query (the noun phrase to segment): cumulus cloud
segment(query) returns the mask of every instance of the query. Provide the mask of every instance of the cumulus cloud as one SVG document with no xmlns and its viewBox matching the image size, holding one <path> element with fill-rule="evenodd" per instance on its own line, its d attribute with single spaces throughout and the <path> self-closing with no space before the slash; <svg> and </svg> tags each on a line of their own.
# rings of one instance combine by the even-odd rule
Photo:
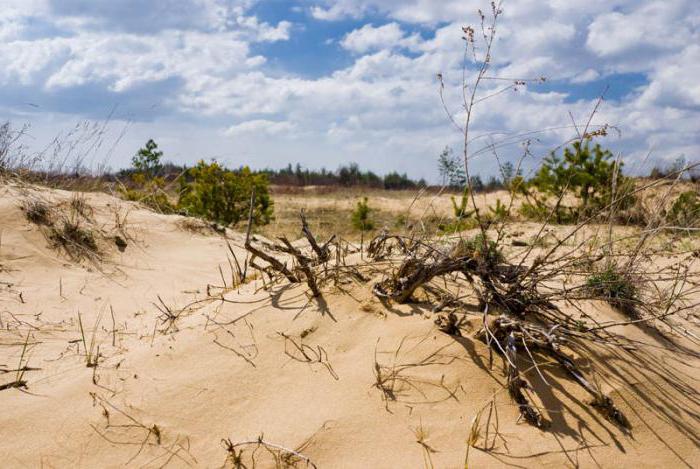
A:
<svg viewBox="0 0 700 469">
<path fill-rule="evenodd" d="M 417 35 L 406 39 L 405 34 L 398 23 L 393 22 L 378 27 L 368 24 L 359 29 L 354 30 L 346 35 L 341 42 L 341 46 L 346 49 L 355 53 L 365 53 L 369 51 L 394 48 L 397 47 L 405 47 L 412 44 L 415 45 L 418 41 Z"/>
<path fill-rule="evenodd" d="M 256 137 L 261 135 L 270 136 L 288 132 L 294 129 L 294 125 L 288 122 L 274 121 L 261 119 L 244 122 L 230 127 L 226 130 L 225 134 L 232 137 L 251 135 Z"/>
</svg>

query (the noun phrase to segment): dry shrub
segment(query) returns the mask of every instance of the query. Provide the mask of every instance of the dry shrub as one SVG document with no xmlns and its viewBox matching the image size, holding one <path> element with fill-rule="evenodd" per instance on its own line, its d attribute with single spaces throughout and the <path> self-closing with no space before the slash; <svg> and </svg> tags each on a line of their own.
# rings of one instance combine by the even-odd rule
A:
<svg viewBox="0 0 700 469">
<path fill-rule="evenodd" d="M 88 203 L 83 192 L 76 192 L 71 198 L 69 205 L 72 212 L 78 215 L 87 220 L 91 220 L 94 215 L 94 210 L 92 206 Z"/>
<path fill-rule="evenodd" d="M 696 191 L 686 191 L 679 195 L 671 207 L 667 215 L 668 222 L 680 228 L 695 228 L 700 227 L 700 197 Z"/>
<path fill-rule="evenodd" d="M 51 226 L 50 230 L 49 239 L 53 242 L 53 246 L 57 248 L 60 247 L 74 260 L 91 259 L 96 259 L 100 255 L 94 231 L 90 228 L 82 225 L 79 219 L 64 218 L 57 223 Z"/>
<path fill-rule="evenodd" d="M 75 194 L 68 204 L 58 204 L 55 208 L 51 208 L 48 202 L 35 197 L 27 198 L 20 203 L 20 207 L 24 213 L 27 220 L 39 226 L 45 237 L 50 241 L 53 248 L 61 249 L 72 259 L 77 261 L 85 259 L 98 260 L 100 256 L 100 251 L 98 245 L 98 238 L 101 234 L 98 229 L 93 227 L 91 221 L 95 210 L 90 206 L 83 195 Z"/>
<path fill-rule="evenodd" d="M 29 198 L 24 200 L 20 203 L 20 207 L 28 221 L 37 225 L 44 226 L 48 226 L 53 223 L 51 210 L 47 202 L 37 198 Z"/>
<path fill-rule="evenodd" d="M 185 217 L 178 221 L 178 226 L 183 230 L 192 233 L 203 235 L 211 235 L 217 233 L 217 230 L 209 223 L 201 219 L 189 217 Z"/>
</svg>

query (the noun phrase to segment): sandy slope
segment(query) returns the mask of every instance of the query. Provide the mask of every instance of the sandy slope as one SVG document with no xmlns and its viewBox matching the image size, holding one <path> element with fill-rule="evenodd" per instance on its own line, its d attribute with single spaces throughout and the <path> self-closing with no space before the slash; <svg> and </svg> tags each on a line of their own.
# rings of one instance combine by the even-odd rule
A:
<svg viewBox="0 0 700 469">
<path fill-rule="evenodd" d="M 16 187 L 0 188 L 0 322 L 0 368 L 16 369 L 27 336 L 30 344 L 22 364 L 41 369 L 24 372 L 29 388 L 0 390 L 0 453 L 3 467 L 188 467 L 219 467 L 228 462 L 222 439 L 238 442 L 259 438 L 289 448 L 298 448 L 319 467 L 378 468 L 416 467 L 463 468 L 471 420 L 495 395 L 500 432 L 491 451 L 470 450 L 470 467 L 565 467 L 699 467 L 700 409 L 698 351 L 679 338 L 665 339 L 651 329 L 627 327 L 624 332 L 634 350 L 599 347 L 595 366 L 600 383 L 628 416 L 633 429 L 626 434 L 586 404 L 590 398 L 554 365 L 542 367 L 550 388 L 533 372 L 527 376 L 540 395 L 551 427 L 545 432 L 517 422 L 518 413 L 503 390 L 502 362 L 496 357 L 490 369 L 488 349 L 468 334 L 458 340 L 436 330 L 428 308 L 415 305 L 386 309 L 371 298 L 367 285 L 353 285 L 349 295 L 327 292 L 325 305 L 309 304 L 302 286 L 255 292 L 262 285 L 255 281 L 225 295 L 227 302 L 201 302 L 186 310 L 170 331 L 159 321 L 158 296 L 174 311 L 206 296 L 207 284 L 222 285 L 219 268 L 228 276 L 227 247 L 221 237 L 182 230 L 181 217 L 156 215 L 102 194 L 88 195 L 96 224 L 107 234 L 113 230 L 114 210 L 128 212 L 128 230 L 134 239 L 123 253 L 105 243 L 105 257 L 99 267 L 71 262 L 50 246 L 38 228 L 26 221 L 17 204 L 22 195 Z M 375 360 L 382 366 L 403 365 L 395 401 L 386 401 L 375 384 Z M 97 368 L 87 368 L 78 325 L 79 312 L 90 342 L 93 328 L 101 356 Z M 291 344 L 279 332 L 303 341 L 310 357 L 322 356 L 321 364 L 292 359 L 285 351 L 298 358 Z M 57 203 L 68 200 L 70 193 L 54 192 L 42 195 Z M 240 235 L 231 234 L 238 258 L 245 258 Z M 272 458 L 257 450 L 258 467 L 271 467 Z M 603 304 L 594 306 L 602 317 L 619 317 Z M 14 380 L 15 372 L 0 374 L 0 384 Z M 242 455 L 249 468 L 253 445 L 248 446 Z M 472 327 L 476 331 L 479 319 L 475 314 Z M 588 370 L 590 364 L 581 358 L 580 365 Z"/>
</svg>

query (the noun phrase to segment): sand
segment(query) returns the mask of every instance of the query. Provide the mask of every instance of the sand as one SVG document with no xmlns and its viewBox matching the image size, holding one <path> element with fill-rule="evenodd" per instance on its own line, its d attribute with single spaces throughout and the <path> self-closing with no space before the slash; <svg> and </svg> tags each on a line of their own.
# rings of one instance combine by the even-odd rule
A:
<svg viewBox="0 0 700 469">
<path fill-rule="evenodd" d="M 325 305 L 310 301 L 303 286 L 280 286 L 265 292 L 259 279 L 226 292 L 224 302 L 208 300 L 206 294 L 231 281 L 226 240 L 204 229 L 197 233 L 183 228 L 183 217 L 159 215 L 105 194 L 88 194 L 85 199 L 94 209 L 94 225 L 105 233 L 100 262 L 75 261 L 51 246 L 39 227 L 27 221 L 18 204 L 34 190 L 7 186 L 0 189 L 0 368 L 10 371 L 24 365 L 27 387 L 0 390 L 0 464 L 4 467 L 233 467 L 223 439 L 235 443 L 258 440 L 298 451 L 320 468 L 464 468 L 467 442 L 475 415 L 495 401 L 499 435 L 489 434 L 489 451 L 484 450 L 484 434 L 469 453 L 469 467 L 700 467 L 700 369 L 699 350 L 684 338 L 663 336 L 650 327 L 620 327 L 632 349 L 598 346 L 592 361 L 579 356 L 579 365 L 594 375 L 632 423 L 630 432 L 613 425 L 588 404 L 590 398 L 552 363 L 541 368 L 548 387 L 534 371 L 527 375 L 552 426 L 543 431 L 518 421 L 518 411 L 504 390 L 503 362 L 497 356 L 489 367 L 489 350 L 466 329 L 461 339 L 439 332 L 428 307 L 416 305 L 383 306 L 371 296 L 369 285 L 348 285 L 348 293 L 324 292 Z M 128 214 L 128 246 L 122 253 L 107 240 L 114 232 L 115 213 Z M 377 387 L 376 362 L 383 373 L 399 369 L 395 400 L 391 400 Z M 243 447 L 242 462 L 249 466 L 254 455 L 258 467 L 274 467 L 273 456 L 252 444 Z M 80 316 L 88 345 L 99 357 L 97 367 L 88 367 L 78 320 Z M 41 190 L 41 196 L 58 206 L 70 201 L 70 192 Z M 603 303 L 590 306 L 601 318 L 622 319 L 621 315 Z M 245 258 L 242 235 L 229 232 L 231 246 L 239 260 Z M 174 325 L 160 320 L 164 308 L 182 312 Z M 308 346 L 304 358 L 284 335 Z M 17 372 L 0 373 L 0 385 L 16 379 Z M 476 314 L 468 329 L 476 331 L 480 319 Z"/>
</svg>

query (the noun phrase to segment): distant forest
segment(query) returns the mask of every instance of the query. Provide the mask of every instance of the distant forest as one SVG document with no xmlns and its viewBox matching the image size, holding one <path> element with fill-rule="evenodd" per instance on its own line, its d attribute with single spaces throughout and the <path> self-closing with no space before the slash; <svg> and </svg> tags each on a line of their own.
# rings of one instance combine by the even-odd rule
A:
<svg viewBox="0 0 700 469">
<path fill-rule="evenodd" d="M 356 162 L 340 167 L 335 171 L 322 168 L 320 170 L 304 168 L 299 164 L 295 166 L 290 165 L 281 169 L 264 169 L 254 172 L 265 174 L 272 185 L 298 187 L 317 186 L 364 187 L 374 189 L 399 190 L 406 190 L 432 186 L 423 179 L 417 180 L 409 178 L 406 173 L 391 172 L 383 176 L 368 170 L 362 170 Z M 491 177 L 484 183 L 479 175 L 472 177 L 472 187 L 478 192 L 499 190 L 505 187 L 500 178 Z M 167 180 L 173 180 L 185 171 L 187 167 L 165 162 L 157 173 Z M 131 168 L 121 170 L 114 175 L 120 179 L 127 179 L 135 170 Z M 460 191 L 463 186 L 463 180 L 453 185 L 449 183 L 443 185 Z"/>
</svg>

